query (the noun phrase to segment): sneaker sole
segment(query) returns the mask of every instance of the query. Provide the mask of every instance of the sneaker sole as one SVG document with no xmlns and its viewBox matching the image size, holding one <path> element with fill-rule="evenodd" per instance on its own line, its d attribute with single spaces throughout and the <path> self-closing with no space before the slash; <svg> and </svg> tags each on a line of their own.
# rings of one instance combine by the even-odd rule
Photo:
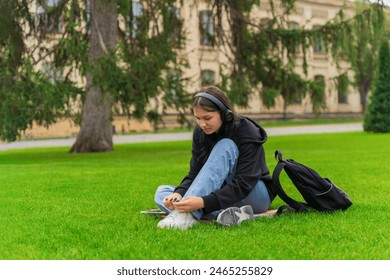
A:
<svg viewBox="0 0 390 280">
<path fill-rule="evenodd" d="M 254 216 L 252 207 L 248 205 L 247 205 L 240 208 L 236 207 L 227 208 L 220 213 L 217 218 L 217 222 L 222 225 L 227 226 L 234 225 L 238 225 L 242 222 L 246 220 L 254 220 Z"/>
<path fill-rule="evenodd" d="M 250 205 L 246 205 L 240 208 L 243 213 L 247 214 L 247 220 L 254 220 L 255 218 L 254 214 L 253 209 Z"/>
</svg>

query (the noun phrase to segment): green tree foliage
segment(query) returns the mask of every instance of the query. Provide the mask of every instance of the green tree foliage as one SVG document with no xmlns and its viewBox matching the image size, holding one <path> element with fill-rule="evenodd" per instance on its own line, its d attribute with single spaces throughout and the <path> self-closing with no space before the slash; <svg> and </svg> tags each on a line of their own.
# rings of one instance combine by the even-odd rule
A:
<svg viewBox="0 0 390 280">
<path fill-rule="evenodd" d="M 347 38 L 349 39 L 342 44 L 342 48 L 336 50 L 341 57 L 346 59 L 350 64 L 354 74 L 353 84 L 358 90 L 360 97 L 361 110 L 364 113 L 366 109 L 367 98 L 373 81 L 377 66 L 378 51 L 381 43 L 384 38 L 390 39 L 385 32 L 385 17 L 380 3 L 373 4 L 363 3 L 363 1 L 358 1 L 355 5 L 355 10 L 357 14 L 353 20 L 347 22 L 351 35 Z M 369 9 L 369 5 L 373 5 L 373 9 Z"/>
<path fill-rule="evenodd" d="M 383 6 L 379 4 L 371 5 L 366 5 L 358 11 L 355 17 L 351 19 L 345 19 L 342 8 L 336 17 L 324 25 L 313 29 L 306 29 L 299 27 L 288 29 L 287 15 L 295 11 L 295 0 L 285 0 L 278 2 L 265 0 L 261 1 L 247 1 L 246 5 L 242 5 L 242 1 L 236 0 L 217 0 L 215 7 L 217 18 L 219 19 L 218 32 L 221 42 L 229 45 L 233 67 L 231 71 L 220 71 L 226 75 L 223 79 L 221 85 L 237 105 L 245 107 L 250 95 L 255 90 L 261 88 L 262 101 L 266 107 L 274 106 L 276 96 L 282 96 L 284 103 L 284 112 L 296 100 L 301 99 L 309 94 L 314 112 L 319 113 L 326 107 L 324 82 L 295 74 L 295 69 L 297 58 L 297 53 L 301 51 L 303 72 L 307 75 L 307 55 L 311 46 L 316 42 L 320 42 L 329 58 L 333 57 L 337 61 L 341 58 L 347 61 L 351 61 L 354 66 L 363 60 L 362 65 L 367 68 L 360 71 L 359 67 L 353 67 L 358 80 L 361 74 L 367 80 L 373 71 L 373 64 L 368 60 L 375 57 L 375 48 L 378 41 L 383 24 Z M 261 5 L 268 4 L 271 8 L 272 17 L 267 24 L 248 20 L 250 12 L 254 5 Z M 229 22 L 229 28 L 224 28 L 222 21 L 224 13 L 228 14 Z M 365 56 L 358 48 L 365 48 Z M 370 84 L 365 82 L 364 87 L 369 89 Z"/>
<path fill-rule="evenodd" d="M 390 53 L 389 42 L 385 40 L 381 45 L 379 53 L 378 65 L 378 69 L 374 86 L 373 92 L 370 98 L 370 102 L 366 113 L 364 119 L 364 130 L 374 132 L 390 132 L 390 62 Z"/>
<path fill-rule="evenodd" d="M 2 31 L 0 36 L 1 70 L 1 103 L 2 109 L 0 114 L 1 138 L 12 141 L 35 121 L 41 124 L 49 125 L 61 117 L 72 115 L 81 126 L 79 137 L 72 149 L 73 152 L 112 150 L 111 118 L 113 113 L 140 119 L 146 117 L 155 124 L 159 121 L 161 112 L 169 106 L 174 106 L 181 114 L 180 121 L 189 102 L 188 94 L 182 89 L 186 82 L 182 74 L 185 64 L 176 53 L 183 45 L 182 21 L 174 6 L 175 0 L 165 0 L 130 1 L 126 0 L 61 0 L 57 1 L 35 0 L 12 1 L 0 0 L 0 8 L 8 13 L 2 13 L 0 24 Z M 39 68 L 46 63 L 54 69 L 61 69 L 62 73 L 57 78 L 50 77 Z M 115 20 L 108 22 L 104 15 L 108 15 L 110 10 L 116 14 Z M 86 85 L 75 85 L 74 76 L 81 76 Z M 107 28 L 111 28 L 111 33 L 119 34 L 115 38 L 110 37 Z M 95 116 L 87 116 L 87 112 L 94 112 Z M 100 123 L 102 127 L 99 132 L 96 123 Z M 110 110 L 104 111 L 103 106 L 109 106 Z M 31 9 L 36 2 L 39 8 Z M 161 98 L 157 98 L 161 92 L 165 93 Z M 90 142 L 84 147 L 81 142 Z M 86 103 L 94 103 L 91 107 Z M 97 117 L 98 113 L 105 116 Z"/>
<path fill-rule="evenodd" d="M 20 132 L 31 126 L 34 121 L 40 124 L 47 126 L 55 122 L 58 118 L 66 116 L 70 113 L 69 108 L 69 100 L 76 97 L 76 95 L 81 93 L 81 89 L 75 87 L 73 83 L 65 80 L 60 80 L 54 81 L 44 73 L 36 70 L 37 60 L 36 51 L 45 51 L 37 44 L 32 48 L 25 43 L 35 39 L 35 21 L 29 10 L 30 1 L 14 1 L 0 0 L 0 8 L 1 12 L 0 21 L 0 138 L 12 141 L 16 140 Z M 26 29 L 26 24 L 31 27 Z"/>
<path fill-rule="evenodd" d="M 183 124 L 187 122 L 185 117 L 191 95 L 184 90 L 188 81 L 183 75 L 183 69 L 187 66 L 184 56 L 178 54 L 182 50 L 185 39 L 182 21 L 175 7 L 177 0 L 144 0 L 140 1 L 122 0 L 22 0 L 16 1 L 0 0 L 1 15 L 0 20 L 0 82 L 1 107 L 0 118 L 0 138 L 12 141 L 35 121 L 41 124 L 49 125 L 62 117 L 72 116 L 81 126 L 81 130 L 71 152 L 109 151 L 113 149 L 111 123 L 113 114 L 120 114 L 139 119 L 147 117 L 156 127 L 167 107 L 174 107 L 179 113 L 179 119 Z M 307 72 L 306 53 L 315 41 L 321 41 L 330 53 L 335 53 L 348 39 L 353 31 L 347 21 L 343 19 L 341 10 L 338 18 L 314 30 L 296 29 L 290 31 L 287 27 L 286 15 L 294 12 L 295 0 L 271 1 L 209 0 L 216 24 L 216 37 L 208 38 L 215 48 L 228 50 L 226 54 L 230 60 L 229 65 L 221 65 L 222 81 L 220 85 L 229 95 L 236 105 L 246 107 L 253 90 L 261 88 L 264 105 L 272 107 L 277 96 L 283 96 L 285 109 L 295 100 L 310 94 L 314 112 L 319 112 L 325 107 L 324 80 L 311 80 L 295 73 L 296 50 L 300 49 L 303 55 L 303 70 Z M 261 6 L 268 1 L 273 16 L 267 24 L 247 20 L 255 4 Z M 369 22 L 373 21 L 372 13 L 381 13 L 380 6 L 369 6 L 370 12 L 362 12 L 360 16 Z M 73 77 L 81 77 L 84 83 L 76 83 Z M 43 65 L 49 65 L 50 72 L 41 70 Z M 37 3 L 39 8 L 35 10 L 29 9 Z"/>
</svg>

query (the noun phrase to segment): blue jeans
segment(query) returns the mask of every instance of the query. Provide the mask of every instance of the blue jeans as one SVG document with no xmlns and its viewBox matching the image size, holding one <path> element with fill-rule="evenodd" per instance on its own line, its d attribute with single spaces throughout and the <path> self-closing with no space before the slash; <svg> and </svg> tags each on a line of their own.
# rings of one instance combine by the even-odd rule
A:
<svg viewBox="0 0 390 280">
<path fill-rule="evenodd" d="M 215 191 L 220 189 L 225 181 L 230 184 L 234 176 L 239 155 L 239 151 L 236 144 L 230 139 L 224 138 L 217 143 L 212 150 L 206 162 L 185 194 L 184 197 L 193 196 L 197 196 L 199 197 L 206 196 Z M 255 214 L 265 212 L 270 206 L 270 198 L 266 187 L 263 181 L 259 180 L 255 187 L 250 193 L 249 195 L 242 200 L 230 206 L 231 207 L 240 207 L 246 205 L 251 205 Z M 175 186 L 169 185 L 162 185 L 158 187 L 155 196 L 155 201 L 159 208 L 167 213 L 171 211 L 163 206 L 163 199 L 174 191 Z M 202 209 L 200 209 L 191 213 L 198 219 L 215 219 L 221 210 L 204 215 Z"/>
</svg>

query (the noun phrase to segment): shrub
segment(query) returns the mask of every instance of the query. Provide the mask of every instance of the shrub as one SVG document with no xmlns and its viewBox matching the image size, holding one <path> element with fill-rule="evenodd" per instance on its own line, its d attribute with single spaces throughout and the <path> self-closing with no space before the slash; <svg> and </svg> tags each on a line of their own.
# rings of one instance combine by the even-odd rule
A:
<svg viewBox="0 0 390 280">
<path fill-rule="evenodd" d="M 373 92 L 370 98 L 370 102 L 364 117 L 364 130 L 374 132 L 390 132 L 390 54 L 389 43 L 386 41 L 382 43 L 380 50 L 379 57 L 377 75 L 374 86 Z"/>
</svg>

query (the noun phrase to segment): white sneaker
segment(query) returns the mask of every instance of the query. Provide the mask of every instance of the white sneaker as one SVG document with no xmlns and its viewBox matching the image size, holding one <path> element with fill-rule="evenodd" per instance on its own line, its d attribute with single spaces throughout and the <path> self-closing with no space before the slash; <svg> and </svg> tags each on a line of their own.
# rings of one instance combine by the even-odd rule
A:
<svg viewBox="0 0 390 280">
<path fill-rule="evenodd" d="M 189 228 L 193 226 L 197 221 L 194 216 L 190 213 L 181 213 L 176 210 L 174 210 L 170 212 L 170 213 L 167 217 L 159 222 L 157 226 L 159 228 L 179 228 L 184 230 Z"/>
<path fill-rule="evenodd" d="M 238 225 L 242 222 L 246 220 L 254 220 L 254 215 L 252 207 L 250 205 L 246 205 L 240 208 L 236 207 L 231 207 L 224 210 L 217 216 L 217 223 L 226 226 L 234 225 Z"/>
</svg>

